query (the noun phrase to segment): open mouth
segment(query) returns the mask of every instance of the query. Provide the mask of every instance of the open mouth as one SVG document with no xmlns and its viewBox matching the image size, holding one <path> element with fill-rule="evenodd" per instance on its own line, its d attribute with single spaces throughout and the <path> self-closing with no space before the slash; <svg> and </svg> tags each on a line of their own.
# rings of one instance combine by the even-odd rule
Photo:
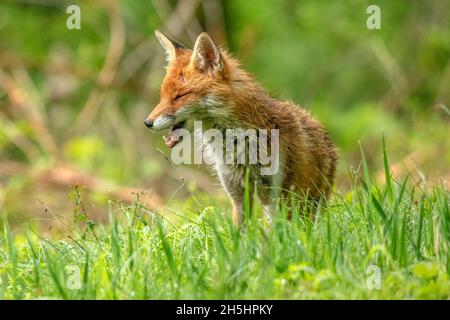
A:
<svg viewBox="0 0 450 320">
<path fill-rule="evenodd" d="M 180 122 L 169 128 L 169 133 L 168 137 L 164 136 L 163 137 L 164 140 L 167 147 L 172 148 L 180 142 L 181 142 L 183 138 L 180 134 L 180 130 L 177 130 L 183 128 L 184 124 L 184 122 Z"/>
</svg>

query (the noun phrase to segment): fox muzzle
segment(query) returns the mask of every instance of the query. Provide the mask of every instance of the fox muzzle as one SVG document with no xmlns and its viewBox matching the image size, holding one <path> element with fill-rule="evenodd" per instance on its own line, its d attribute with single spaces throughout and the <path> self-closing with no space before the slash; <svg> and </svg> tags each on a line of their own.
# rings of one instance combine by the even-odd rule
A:
<svg viewBox="0 0 450 320">
<path fill-rule="evenodd" d="M 144 122 L 145 125 L 150 129 L 152 129 L 153 125 L 153 121 L 151 121 L 151 120 L 147 118 Z"/>
<path fill-rule="evenodd" d="M 170 128 L 170 127 L 174 125 L 175 119 L 176 118 L 172 115 L 162 115 L 164 116 L 160 116 L 153 121 L 151 119 L 147 118 L 144 122 L 145 125 L 150 129 L 157 131 Z"/>
</svg>

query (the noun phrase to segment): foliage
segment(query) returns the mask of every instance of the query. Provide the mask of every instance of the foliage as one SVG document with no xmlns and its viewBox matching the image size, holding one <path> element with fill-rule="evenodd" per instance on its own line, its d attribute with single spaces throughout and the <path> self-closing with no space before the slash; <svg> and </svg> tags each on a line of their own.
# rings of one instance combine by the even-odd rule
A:
<svg viewBox="0 0 450 320">
<path fill-rule="evenodd" d="M 240 231 L 232 226 L 229 215 L 217 206 L 210 206 L 194 212 L 177 212 L 163 216 L 148 210 L 138 202 L 128 207 L 110 208 L 108 225 L 78 227 L 70 231 L 70 241 L 43 239 L 29 227 L 25 236 L 14 235 L 9 228 L 7 221 L 3 221 L 4 233 L 0 248 L 0 298 L 28 299 L 33 298 L 100 299 L 321 299 L 450 299 L 450 223 L 449 194 L 439 188 L 429 192 L 407 187 L 406 181 L 399 182 L 391 180 L 385 153 L 387 183 L 383 186 L 372 183 L 364 161 L 363 166 L 363 188 L 355 186 L 351 192 L 343 197 L 337 193 L 327 207 L 323 206 L 312 220 L 297 206 L 290 208 L 279 202 L 277 215 L 271 224 L 261 218 L 259 207 L 247 220 Z M 374 287 L 369 283 L 373 268 L 380 271 L 380 282 Z M 78 267 L 77 279 L 79 286 L 70 287 L 74 280 L 70 271 Z M 294 213 L 291 221 L 285 219 L 289 209 Z M 76 198 L 76 208 L 82 207 L 81 200 Z M 77 208 L 74 213 L 77 219 Z"/>
</svg>

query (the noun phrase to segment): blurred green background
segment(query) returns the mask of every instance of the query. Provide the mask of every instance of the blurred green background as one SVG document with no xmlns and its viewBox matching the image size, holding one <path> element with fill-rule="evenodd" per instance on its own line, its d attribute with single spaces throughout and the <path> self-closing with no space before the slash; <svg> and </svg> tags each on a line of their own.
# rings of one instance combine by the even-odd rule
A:
<svg viewBox="0 0 450 320">
<path fill-rule="evenodd" d="M 49 210 L 61 216 L 72 212 L 74 205 L 72 185 L 81 185 L 86 208 L 93 219 L 103 220 L 106 216 L 106 200 L 129 202 L 138 197 L 150 207 L 167 206 L 202 206 L 211 198 L 227 206 L 226 197 L 206 168 L 194 166 L 172 167 L 166 159 L 170 152 L 164 145 L 161 134 L 151 134 L 142 123 L 159 99 L 159 86 L 164 75 L 164 54 L 153 33 L 156 28 L 190 46 L 201 31 L 207 30 L 216 41 L 226 47 L 275 96 L 293 101 L 307 109 L 326 126 L 339 149 L 340 161 L 336 190 L 345 195 L 352 182 L 350 173 L 358 170 L 360 161 L 359 140 L 362 145 L 374 176 L 382 176 L 381 140 L 384 133 L 395 177 L 410 174 L 421 187 L 445 183 L 450 177 L 450 2 L 444 0 L 426 1 L 375 1 L 381 7 L 381 30 L 369 30 L 366 26 L 367 8 L 373 1 L 321 1 L 201 0 L 83 1 L 0 1 L 0 210 L 15 224 L 33 219 L 45 225 Z M 81 8 L 81 30 L 68 30 L 66 7 L 75 3 Z"/>
</svg>

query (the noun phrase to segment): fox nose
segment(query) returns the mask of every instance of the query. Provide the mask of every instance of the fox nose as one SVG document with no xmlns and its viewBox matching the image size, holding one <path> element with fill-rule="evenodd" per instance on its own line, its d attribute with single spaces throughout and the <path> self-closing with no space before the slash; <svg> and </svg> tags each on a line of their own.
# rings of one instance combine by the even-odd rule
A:
<svg viewBox="0 0 450 320">
<path fill-rule="evenodd" d="M 153 121 L 151 121 L 151 120 L 147 118 L 144 122 L 144 123 L 147 127 L 151 129 L 153 126 Z"/>
</svg>

